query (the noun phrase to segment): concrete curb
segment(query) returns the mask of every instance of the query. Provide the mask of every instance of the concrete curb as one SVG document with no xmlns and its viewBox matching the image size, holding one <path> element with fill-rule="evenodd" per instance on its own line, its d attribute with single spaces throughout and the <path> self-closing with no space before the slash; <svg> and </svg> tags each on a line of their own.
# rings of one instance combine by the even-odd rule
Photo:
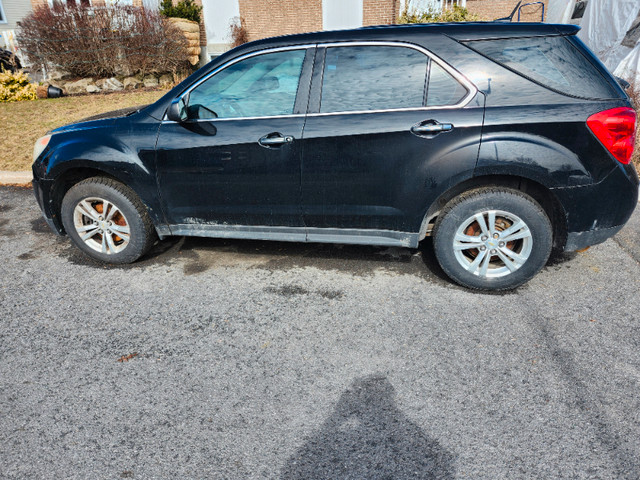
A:
<svg viewBox="0 0 640 480">
<path fill-rule="evenodd" d="M 30 185 L 32 180 L 32 172 L 28 171 L 0 171 L 0 185 L 20 185 L 18 186 Z"/>
</svg>

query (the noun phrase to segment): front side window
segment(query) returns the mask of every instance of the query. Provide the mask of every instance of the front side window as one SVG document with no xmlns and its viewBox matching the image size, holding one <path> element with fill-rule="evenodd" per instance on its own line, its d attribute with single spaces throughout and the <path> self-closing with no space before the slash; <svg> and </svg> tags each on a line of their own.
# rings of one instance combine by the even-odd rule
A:
<svg viewBox="0 0 640 480">
<path fill-rule="evenodd" d="M 3 8 L 2 1 L 0 0 L 0 23 L 7 23 Z"/>
<path fill-rule="evenodd" d="M 193 89 L 188 95 L 186 113 L 188 119 L 198 119 L 260 117 L 293 114 L 299 81 L 306 50 L 300 49 L 287 51 L 262 54 L 235 63 L 214 75 Z"/>
<path fill-rule="evenodd" d="M 418 108 L 424 106 L 426 74 L 429 58 L 415 49 L 397 46 L 371 46 L 330 47 L 326 49 L 320 113 L 335 112 L 363 111 L 410 108 Z"/>
</svg>

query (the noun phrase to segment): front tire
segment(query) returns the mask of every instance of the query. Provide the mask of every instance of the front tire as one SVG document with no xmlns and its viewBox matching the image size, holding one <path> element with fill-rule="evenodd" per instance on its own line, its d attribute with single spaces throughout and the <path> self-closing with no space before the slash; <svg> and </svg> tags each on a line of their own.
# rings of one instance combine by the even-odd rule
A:
<svg viewBox="0 0 640 480">
<path fill-rule="evenodd" d="M 483 290 L 506 290 L 516 288 L 529 280 L 544 267 L 549 257 L 553 243 L 552 226 L 544 210 L 534 199 L 522 192 L 505 188 L 487 187 L 466 192 L 450 201 L 439 216 L 434 228 L 434 250 L 439 263 L 447 275 L 458 283 L 469 288 Z"/>
<path fill-rule="evenodd" d="M 91 258 L 105 263 L 122 264 L 133 262 L 146 253 L 156 240 L 155 230 L 145 207 L 135 193 L 128 187 L 114 180 L 104 177 L 94 177 L 82 181 L 70 188 L 63 200 L 61 208 L 61 217 L 64 228 L 75 245 Z"/>
</svg>

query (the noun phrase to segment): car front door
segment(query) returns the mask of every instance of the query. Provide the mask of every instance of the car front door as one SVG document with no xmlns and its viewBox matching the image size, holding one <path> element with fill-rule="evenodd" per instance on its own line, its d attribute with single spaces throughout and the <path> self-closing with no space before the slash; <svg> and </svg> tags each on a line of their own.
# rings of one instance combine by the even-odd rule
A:
<svg viewBox="0 0 640 480">
<path fill-rule="evenodd" d="M 307 105 L 309 79 L 313 60 L 314 48 L 296 47 L 251 54 L 232 61 L 198 82 L 184 93 L 179 101 L 181 121 L 163 121 L 159 131 L 157 146 L 157 169 L 159 193 L 167 219 L 173 233 L 186 234 L 190 229 L 213 228 L 233 228 L 237 226 L 278 226 L 301 227 L 303 223 L 300 207 L 300 187 L 301 139 Z"/>
<path fill-rule="evenodd" d="M 385 235 L 393 238 L 396 232 L 418 232 L 428 207 L 444 182 L 462 171 L 471 176 L 477 159 L 483 116 L 483 101 L 474 86 L 460 76 L 449 66 L 415 45 L 360 43 L 318 46 L 309 111 L 304 131 L 304 148 L 302 168 L 302 203 L 309 241 L 322 241 L 322 236 L 346 233 L 332 231 L 352 229 L 353 242 L 362 243 L 362 236 L 374 235 L 378 244 Z"/>
</svg>

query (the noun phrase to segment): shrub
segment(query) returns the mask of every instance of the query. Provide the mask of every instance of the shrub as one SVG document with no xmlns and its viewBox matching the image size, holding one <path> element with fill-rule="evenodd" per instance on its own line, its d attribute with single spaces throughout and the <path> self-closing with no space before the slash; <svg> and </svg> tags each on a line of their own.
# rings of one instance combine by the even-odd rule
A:
<svg viewBox="0 0 640 480">
<path fill-rule="evenodd" d="M 160 8 L 160 13 L 165 17 L 183 18 L 200 23 L 201 18 L 201 14 L 203 7 L 197 5 L 191 0 L 180 0 L 175 6 L 171 0 L 162 0 Z"/>
<path fill-rule="evenodd" d="M 632 100 L 633 105 L 636 111 L 637 115 L 638 122 L 640 123 L 640 89 L 633 84 L 627 91 L 627 92 Z M 631 161 L 635 164 L 636 168 L 640 170 L 640 127 L 637 132 L 635 148 L 634 153 Z"/>
<path fill-rule="evenodd" d="M 405 7 L 401 13 L 399 19 L 399 23 L 403 24 L 422 23 L 462 22 L 471 21 L 477 21 L 481 18 L 478 15 L 470 13 L 466 8 L 455 5 L 451 8 L 447 8 L 440 11 L 429 9 L 421 11 L 414 8 L 410 5 L 410 1 L 407 1 Z"/>
<path fill-rule="evenodd" d="M 28 76 L 24 73 L 20 71 L 13 72 L 7 71 L 6 72 L 3 67 L 0 71 L 0 102 L 10 102 L 26 100 L 36 100 L 37 98 L 35 85 L 30 83 Z"/>
<path fill-rule="evenodd" d="M 60 68 L 75 76 L 84 77 L 144 74 L 151 73 L 175 72 L 187 68 L 187 40 L 177 27 L 168 24 L 157 12 L 137 7 L 114 5 L 91 8 L 77 7 L 57 2 L 54 10 L 46 6 L 37 8 L 21 21 L 17 39 L 26 55 L 34 64 Z"/>
<path fill-rule="evenodd" d="M 234 17 L 231 21 L 229 28 L 229 36 L 231 40 L 231 47 L 234 48 L 248 42 L 248 33 L 243 24 L 243 19 L 240 17 Z"/>
</svg>

